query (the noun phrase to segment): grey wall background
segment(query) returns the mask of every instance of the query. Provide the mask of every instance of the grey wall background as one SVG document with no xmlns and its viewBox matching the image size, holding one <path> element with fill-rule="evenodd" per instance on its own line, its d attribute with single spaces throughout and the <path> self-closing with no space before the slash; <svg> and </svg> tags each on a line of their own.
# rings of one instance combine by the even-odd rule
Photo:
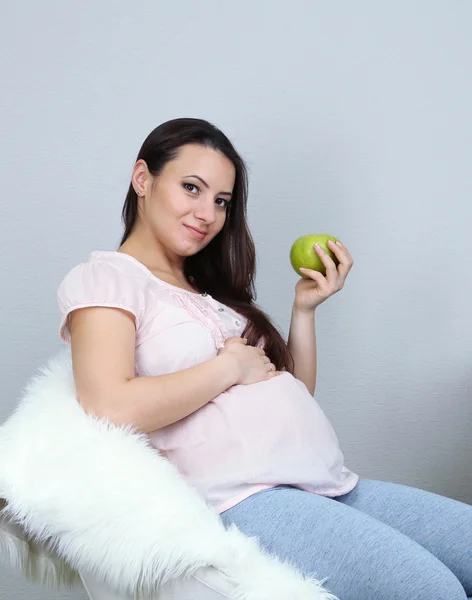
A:
<svg viewBox="0 0 472 600">
<path fill-rule="evenodd" d="M 320 307 L 317 319 L 319 362 L 317 398 L 336 429 L 349 467 L 363 476 L 407 484 L 472 503 L 472 370 L 471 263 L 472 124 L 471 41 L 472 4 L 468 1 L 350 2 L 279 1 L 175 2 L 20 2 L 2 6 L 4 32 L 0 39 L 2 57 L 1 170 L 3 196 L 0 208 L 2 315 L 0 422 L 9 416 L 22 387 L 38 366 L 60 349 L 56 289 L 66 272 L 96 249 L 116 249 L 121 232 L 120 213 L 137 150 L 148 133 L 163 120 L 183 116 L 207 118 L 223 129 L 248 161 L 251 178 L 249 217 L 258 252 L 258 300 L 287 336 L 296 277 L 287 258 L 294 238 L 311 232 L 329 232 L 343 239 L 356 261 L 344 290 Z M 15 573 L 1 572 L 0 595 L 4 600 L 23 598 L 84 600 L 84 590 L 54 592 L 26 583 Z"/>
</svg>

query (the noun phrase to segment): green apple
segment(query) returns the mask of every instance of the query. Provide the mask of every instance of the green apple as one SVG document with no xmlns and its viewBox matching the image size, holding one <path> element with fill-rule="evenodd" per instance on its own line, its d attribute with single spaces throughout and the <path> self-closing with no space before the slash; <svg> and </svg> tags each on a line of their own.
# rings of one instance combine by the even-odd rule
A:
<svg viewBox="0 0 472 600">
<path fill-rule="evenodd" d="M 300 267 L 316 270 L 324 275 L 326 274 L 326 269 L 320 257 L 315 250 L 314 246 L 317 242 L 321 247 L 334 261 L 337 266 L 339 261 L 327 245 L 329 240 L 338 241 L 337 237 L 327 234 L 310 234 L 299 237 L 295 240 L 290 251 L 290 261 L 293 268 L 302 278 L 309 279 L 309 276 L 299 271 Z"/>
</svg>

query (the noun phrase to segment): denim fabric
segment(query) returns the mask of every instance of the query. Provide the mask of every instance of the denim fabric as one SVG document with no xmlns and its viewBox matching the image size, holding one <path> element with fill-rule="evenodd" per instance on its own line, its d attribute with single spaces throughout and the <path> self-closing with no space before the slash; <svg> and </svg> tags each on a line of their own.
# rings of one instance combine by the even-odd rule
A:
<svg viewBox="0 0 472 600">
<path fill-rule="evenodd" d="M 298 567 L 302 572 L 318 579 L 326 579 L 323 586 L 342 600 L 462 600 L 472 596 L 472 506 L 437 494 L 404 485 L 361 478 L 356 486 L 350 493 L 333 498 L 317 495 L 288 486 L 281 486 L 256 493 L 220 515 L 226 527 L 233 522 L 247 535 L 257 537 L 263 548 Z"/>
</svg>

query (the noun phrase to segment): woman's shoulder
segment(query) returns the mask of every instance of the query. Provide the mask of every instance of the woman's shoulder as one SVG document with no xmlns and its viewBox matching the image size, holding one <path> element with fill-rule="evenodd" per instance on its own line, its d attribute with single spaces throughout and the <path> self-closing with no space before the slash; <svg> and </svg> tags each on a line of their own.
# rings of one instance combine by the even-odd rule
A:
<svg viewBox="0 0 472 600">
<path fill-rule="evenodd" d="M 112 285 L 118 286 L 122 288 L 130 287 L 147 288 L 151 282 L 150 275 L 145 266 L 129 255 L 115 251 L 92 251 L 86 260 L 75 265 L 65 275 L 59 287 L 60 289 L 72 285 L 106 287 Z"/>
<path fill-rule="evenodd" d="M 89 255 L 87 260 L 77 264 L 69 270 L 58 286 L 57 293 L 57 301 L 62 317 L 60 331 L 62 339 L 69 343 L 68 316 L 74 309 L 89 307 L 104 307 L 121 308 L 135 315 L 137 330 L 141 336 L 141 329 L 145 332 L 147 324 L 154 319 L 163 308 L 167 308 L 169 303 L 166 299 L 166 288 L 162 286 L 145 266 L 130 256 L 122 253 L 110 251 L 93 251 Z"/>
<path fill-rule="evenodd" d="M 93 268 L 101 269 L 105 273 L 114 273 L 119 272 L 128 277 L 129 279 L 142 282 L 142 284 L 148 284 L 152 275 L 145 266 L 132 256 L 118 251 L 92 251 L 89 255 L 87 261 L 82 265 L 89 265 Z"/>
<path fill-rule="evenodd" d="M 120 305 L 126 302 L 140 307 L 142 312 L 148 304 L 156 302 L 163 294 L 163 289 L 153 280 L 152 275 L 140 262 L 128 255 L 112 251 L 94 251 L 89 254 L 88 259 L 72 267 L 63 278 L 57 289 L 57 299 L 61 309 L 65 312 L 70 306 L 112 304 Z"/>
</svg>

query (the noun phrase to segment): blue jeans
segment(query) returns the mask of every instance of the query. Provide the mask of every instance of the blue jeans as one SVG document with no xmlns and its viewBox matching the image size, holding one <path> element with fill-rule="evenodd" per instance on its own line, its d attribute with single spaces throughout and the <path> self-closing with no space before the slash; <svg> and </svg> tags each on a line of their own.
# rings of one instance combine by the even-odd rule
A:
<svg viewBox="0 0 472 600">
<path fill-rule="evenodd" d="M 423 490 L 398 484 L 361 478 L 355 488 L 347 494 L 334 498 L 323 497 L 288 486 L 281 486 L 256 493 L 220 515 L 225 527 L 234 522 L 244 534 L 259 538 L 260 545 L 271 553 L 294 564 L 302 572 L 319 580 L 326 579 L 323 586 L 342 600 L 464 600 L 472 595 L 472 506 L 464 503 Z"/>
</svg>

